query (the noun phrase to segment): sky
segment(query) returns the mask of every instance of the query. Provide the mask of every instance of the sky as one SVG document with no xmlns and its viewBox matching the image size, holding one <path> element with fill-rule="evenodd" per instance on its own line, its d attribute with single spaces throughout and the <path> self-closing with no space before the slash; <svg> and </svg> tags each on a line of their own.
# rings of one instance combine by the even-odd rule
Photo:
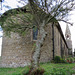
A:
<svg viewBox="0 0 75 75">
<path fill-rule="evenodd" d="M 71 33 L 71 37 L 73 49 L 74 52 L 75 44 L 75 10 L 70 13 L 71 14 L 73 15 L 69 16 L 70 21 L 69 19 L 69 21 L 74 24 L 72 25 L 74 26 L 69 25 L 69 28 Z M 66 25 L 68 25 L 62 22 L 60 22 L 61 27 L 64 35 L 65 36 Z"/>
<path fill-rule="evenodd" d="M 17 2 L 18 1 L 20 0 L 4 0 L 2 4 L 2 10 L 1 7 L 1 2 L 0 5 L 0 14 L 2 14 L 6 11 L 10 9 L 17 8 L 18 7 L 22 7 L 26 4 L 23 5 Z M 0 56 L 1 56 L 2 44 L 2 37 L 1 37 L 3 34 L 3 32 L 0 25 Z M 7 6 L 8 5 L 9 7 L 10 5 L 9 9 L 4 6 Z M 26 3 L 27 3 L 27 2 L 26 1 Z"/>
<path fill-rule="evenodd" d="M 0 7 L 0 14 L 1 14 L 8 10 L 8 8 L 4 7 L 8 5 L 9 7 L 10 5 L 9 9 L 17 8 L 19 6 L 20 7 L 25 6 L 21 4 L 16 1 L 21 1 L 19 0 L 4 0 L 4 2 L 2 4 L 2 9 L 1 11 L 1 6 Z M 75 10 L 70 13 L 72 14 L 69 18 L 71 23 L 72 22 L 73 22 L 73 26 L 70 26 L 69 24 L 69 26 L 71 33 L 71 37 L 72 41 L 73 49 L 75 48 Z M 64 35 L 65 35 L 66 25 L 64 22 L 60 22 L 61 27 Z M 2 40 L 2 36 L 1 38 L 3 32 L 2 31 L 0 27 L 0 57 L 1 55 Z M 27 3 L 27 2 L 26 1 L 26 3 Z M 1 3 L 0 4 L 1 5 Z"/>
</svg>

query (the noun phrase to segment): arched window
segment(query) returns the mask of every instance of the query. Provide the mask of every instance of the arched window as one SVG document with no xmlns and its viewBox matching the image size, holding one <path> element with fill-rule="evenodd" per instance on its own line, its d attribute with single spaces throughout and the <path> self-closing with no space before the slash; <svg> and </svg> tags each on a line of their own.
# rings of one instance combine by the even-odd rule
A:
<svg viewBox="0 0 75 75">
<path fill-rule="evenodd" d="M 37 40 L 38 30 L 38 28 L 33 28 L 33 40 Z"/>
</svg>

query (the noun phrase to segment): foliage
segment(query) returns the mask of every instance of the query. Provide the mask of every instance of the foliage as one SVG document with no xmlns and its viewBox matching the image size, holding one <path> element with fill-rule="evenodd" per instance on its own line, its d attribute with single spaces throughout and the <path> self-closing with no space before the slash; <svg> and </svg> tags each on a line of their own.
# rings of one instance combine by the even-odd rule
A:
<svg viewBox="0 0 75 75">
<path fill-rule="evenodd" d="M 16 32 L 24 36 L 28 31 L 28 29 L 32 28 L 33 27 L 31 22 L 32 22 L 33 17 L 32 16 L 31 14 L 27 13 L 26 14 L 22 13 L 21 14 L 10 17 L 7 18 L 7 21 L 3 24 L 5 25 L 2 25 L 3 30 L 8 34 L 10 34 L 10 32 Z M 15 18 L 15 16 L 16 16 L 16 17 Z M 28 22 L 28 20 L 29 20 L 29 21 Z M 24 24 L 24 22 L 25 22 L 25 23 Z M 28 27 L 28 28 L 27 29 L 27 27 Z"/>
<path fill-rule="evenodd" d="M 68 57 L 66 60 L 68 64 L 70 60 L 69 59 Z"/>
<path fill-rule="evenodd" d="M 61 57 L 59 56 L 55 56 L 54 59 L 55 64 L 56 63 L 60 63 L 61 61 Z"/>
<path fill-rule="evenodd" d="M 74 63 L 74 58 L 73 57 L 69 57 L 66 59 L 67 63 Z"/>
<path fill-rule="evenodd" d="M 38 1 L 34 0 L 28 0 L 30 4 L 32 10 L 34 14 L 34 17 L 38 18 L 37 19 L 42 17 L 37 15 L 40 13 L 40 11 L 39 13 L 37 8 L 36 10 L 36 5 L 37 5 L 39 7 L 45 12 L 47 12 L 48 15 L 47 16 L 46 24 L 47 23 L 54 21 L 54 22 L 56 21 L 52 18 L 54 18 L 58 21 L 62 21 L 70 24 L 72 23 L 67 22 L 67 19 L 63 19 L 68 16 L 68 13 L 74 9 L 74 7 L 75 3 L 74 5 L 75 1 L 73 0 L 66 0 L 68 1 L 64 0 L 36 0 Z M 39 20 L 40 24 L 42 21 L 40 22 Z M 35 6 L 34 4 L 35 4 L 36 4 Z M 41 14 L 42 14 L 43 13 L 41 13 Z"/>
<path fill-rule="evenodd" d="M 61 63 L 67 63 L 65 59 L 61 59 Z"/>
<path fill-rule="evenodd" d="M 64 59 L 59 56 L 55 56 L 54 61 L 56 63 L 67 63 L 65 59 Z"/>
<path fill-rule="evenodd" d="M 74 62 L 74 61 L 72 57 L 70 59 L 71 64 L 72 63 Z"/>
<path fill-rule="evenodd" d="M 14 32 L 23 33 L 24 34 L 26 29 L 32 28 L 34 25 L 39 27 L 43 21 L 44 20 L 45 20 L 45 24 L 50 23 L 48 22 L 53 22 L 60 21 L 61 20 L 68 23 L 69 22 L 65 21 L 66 19 L 65 20 L 62 18 L 66 17 L 66 15 L 70 12 L 68 11 L 72 11 L 74 9 L 73 6 L 74 8 L 74 3 L 75 1 L 73 0 L 74 1 L 69 0 L 65 1 L 67 0 L 62 0 L 64 1 L 60 0 L 59 2 L 56 0 L 49 0 L 51 1 L 45 0 L 36 0 L 38 1 L 34 0 L 28 0 L 29 4 L 22 8 L 18 8 L 7 11 L 0 17 L 0 23 L 2 26 L 3 30 L 7 31 L 8 33 L 12 31 Z M 18 22 L 18 17 L 21 21 L 22 19 L 22 25 L 21 23 L 19 24 Z M 17 20 L 12 19 L 14 18 L 10 18 L 10 17 L 14 15 L 16 17 L 13 17 L 17 19 Z M 25 16 L 18 16 L 15 14 L 22 14 Z M 31 21 L 31 16 L 27 14 L 31 14 L 33 18 L 32 19 Z M 9 21 L 11 21 L 11 22 L 5 21 L 9 18 Z M 4 26 L 4 22 L 8 25 L 6 26 L 5 24 Z M 24 15 L 25 14 L 27 15 Z"/>
<path fill-rule="evenodd" d="M 74 60 L 75 63 L 75 57 L 73 58 Z"/>
</svg>

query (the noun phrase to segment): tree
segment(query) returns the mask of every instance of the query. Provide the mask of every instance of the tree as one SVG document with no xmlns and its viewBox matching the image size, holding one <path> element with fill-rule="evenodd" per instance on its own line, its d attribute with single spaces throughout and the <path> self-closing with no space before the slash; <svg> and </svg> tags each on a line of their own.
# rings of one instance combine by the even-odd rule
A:
<svg viewBox="0 0 75 75">
<path fill-rule="evenodd" d="M 64 21 L 64 17 L 68 15 L 69 11 L 73 10 L 74 8 L 74 3 L 75 1 L 73 0 L 28 0 L 31 8 L 32 10 L 33 17 L 35 18 L 36 22 L 36 26 L 39 27 L 40 32 L 41 36 L 41 39 L 38 39 L 36 42 L 36 46 L 33 56 L 33 64 L 34 66 L 32 67 L 38 67 L 39 58 L 40 54 L 40 50 L 41 46 L 43 43 L 47 33 L 45 32 L 44 27 L 44 26 L 50 22 L 53 22 L 51 21 L 55 22 L 59 21 L 63 21 L 67 23 L 72 24 L 70 23 L 65 20 Z M 40 12 L 39 9 L 36 8 L 37 6 L 43 10 L 43 12 Z M 44 19 L 40 19 L 43 17 L 38 14 L 44 15 L 42 14 L 46 13 L 45 14 L 43 18 Z M 38 22 L 37 20 L 38 18 Z"/>
<path fill-rule="evenodd" d="M 19 21 L 14 19 L 14 20 L 13 22 L 11 17 L 10 22 L 6 23 L 8 24 L 7 26 L 3 24 L 4 22 L 7 18 L 8 17 L 13 14 L 14 14 L 14 11 L 16 10 L 11 11 L 11 13 L 9 15 L 5 13 L 2 15 L 0 21 L 1 19 L 3 29 L 8 33 L 10 33 L 10 31 L 21 33 L 25 34 L 24 33 L 24 32 L 32 28 L 36 28 L 37 27 L 39 29 L 41 37 L 40 39 L 37 39 L 35 48 L 33 53 L 32 60 L 33 58 L 32 63 L 32 65 L 33 69 L 34 69 L 39 66 L 39 65 L 40 49 L 43 44 L 44 40 L 46 37 L 47 33 L 44 28 L 44 26 L 51 22 L 63 21 L 67 23 L 71 24 L 70 22 L 66 21 L 65 17 L 67 17 L 68 13 L 74 9 L 75 5 L 74 6 L 75 2 L 74 0 L 28 0 L 29 10 L 24 9 L 26 8 L 22 9 L 24 8 L 20 9 L 22 8 L 17 9 L 17 12 L 15 13 L 25 13 L 27 14 L 23 17 L 19 17 L 24 21 L 22 22 L 26 22 L 25 26 L 24 23 L 21 25 L 17 22 Z M 15 20 L 16 22 L 16 23 L 14 22 Z M 15 24 L 15 26 L 12 25 Z M 23 1 L 25 0 L 21 0 Z"/>
</svg>

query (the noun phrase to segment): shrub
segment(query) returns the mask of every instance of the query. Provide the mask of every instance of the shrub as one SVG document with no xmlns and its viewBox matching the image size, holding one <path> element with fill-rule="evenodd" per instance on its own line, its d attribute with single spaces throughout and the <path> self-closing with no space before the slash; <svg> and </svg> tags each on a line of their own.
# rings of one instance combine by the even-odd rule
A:
<svg viewBox="0 0 75 75">
<path fill-rule="evenodd" d="M 73 58 L 74 60 L 75 63 L 75 57 Z"/>
<path fill-rule="evenodd" d="M 70 61 L 70 59 L 68 57 L 66 61 L 67 61 L 68 64 Z"/>
<path fill-rule="evenodd" d="M 67 60 L 67 63 L 73 63 L 74 62 L 74 58 L 72 57 L 68 58 L 67 58 L 66 62 Z"/>
<path fill-rule="evenodd" d="M 56 63 L 60 63 L 61 61 L 61 57 L 59 56 L 55 56 L 54 61 Z"/>
<path fill-rule="evenodd" d="M 63 59 L 59 56 L 57 56 L 54 58 L 54 62 L 57 63 L 67 63 L 65 59 Z"/>
<path fill-rule="evenodd" d="M 51 63 L 54 63 L 54 60 L 51 60 Z"/>
<path fill-rule="evenodd" d="M 73 63 L 74 62 L 73 58 L 70 58 L 70 63 Z"/>
<path fill-rule="evenodd" d="M 61 63 L 67 63 L 66 60 L 62 59 L 61 58 Z"/>
</svg>

